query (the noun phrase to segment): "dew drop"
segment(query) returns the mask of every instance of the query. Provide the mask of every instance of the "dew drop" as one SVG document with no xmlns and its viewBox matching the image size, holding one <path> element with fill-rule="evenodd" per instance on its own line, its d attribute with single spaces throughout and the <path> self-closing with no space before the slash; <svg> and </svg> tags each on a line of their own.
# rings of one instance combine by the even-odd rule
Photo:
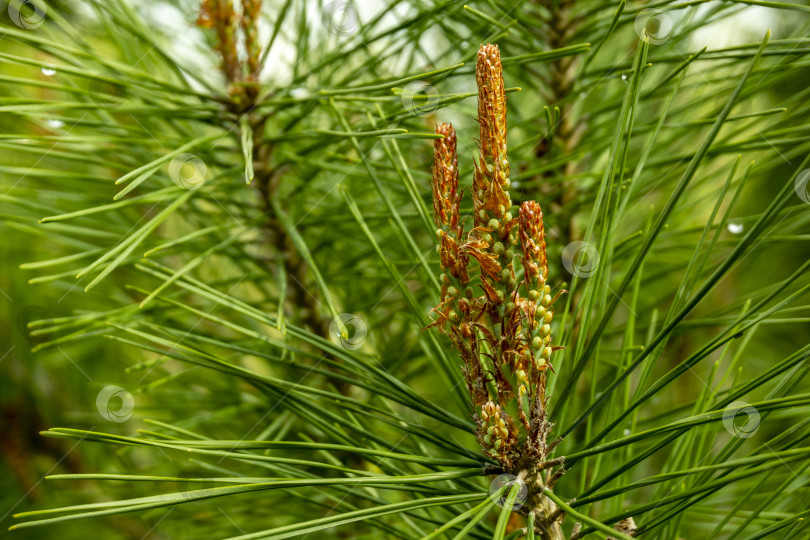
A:
<svg viewBox="0 0 810 540">
<path fill-rule="evenodd" d="M 622 74 L 621 78 L 623 82 L 624 81 L 627 82 L 628 78 L 629 77 L 625 74 Z"/>
<path fill-rule="evenodd" d="M 623 435 L 625 436 L 629 436 L 631 435 L 631 431 L 630 429 L 626 429 L 623 431 Z"/>
<path fill-rule="evenodd" d="M 740 234 L 743 230 L 744 228 L 742 224 L 738 223 L 730 223 L 727 225 L 727 229 L 730 233 L 735 234 Z"/>
<path fill-rule="evenodd" d="M 53 128 L 60 128 L 64 126 L 64 122 L 60 120 L 55 119 L 51 119 L 47 121 L 48 125 Z"/>
<path fill-rule="evenodd" d="M 41 70 L 42 74 L 48 76 L 53 76 L 56 72 L 56 70 L 50 68 L 44 67 L 42 67 Z"/>
</svg>

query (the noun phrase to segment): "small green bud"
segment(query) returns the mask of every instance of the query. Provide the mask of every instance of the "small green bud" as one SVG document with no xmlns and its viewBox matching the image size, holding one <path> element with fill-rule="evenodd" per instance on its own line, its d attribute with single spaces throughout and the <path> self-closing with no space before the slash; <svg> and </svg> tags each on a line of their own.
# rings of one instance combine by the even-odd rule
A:
<svg viewBox="0 0 810 540">
<path fill-rule="evenodd" d="M 538 368 L 541 368 L 545 366 L 546 364 L 546 360 L 542 358 L 540 358 L 537 360 L 537 364 Z"/>
<path fill-rule="evenodd" d="M 546 324 L 544 324 L 540 329 L 540 333 L 544 336 L 548 336 L 550 333 L 551 329 L 550 325 Z"/>
<path fill-rule="evenodd" d="M 530 289 L 532 290 L 529 290 L 529 298 L 534 301 L 536 301 L 539 299 L 540 295 L 538 291 L 534 289 Z"/>
<path fill-rule="evenodd" d="M 538 336 L 537 336 L 533 338 L 532 343 L 532 348 L 536 349 L 540 349 L 541 348 L 543 344 L 542 339 Z"/>
<path fill-rule="evenodd" d="M 455 297 L 458 295 L 458 291 L 455 287 L 451 286 L 447 288 L 447 295 L 450 297 Z"/>
<path fill-rule="evenodd" d="M 545 347 L 542 352 L 541 357 L 547 360 L 550 359 L 550 358 L 552 351 L 551 347 Z"/>
<path fill-rule="evenodd" d="M 543 298 L 543 305 L 548 306 L 550 306 L 552 301 L 552 299 L 550 295 L 546 294 Z"/>
<path fill-rule="evenodd" d="M 488 223 L 488 228 L 494 231 L 498 230 L 500 225 L 499 221 L 497 219 L 493 218 Z"/>
<path fill-rule="evenodd" d="M 503 255 L 505 252 L 505 248 L 502 242 L 496 242 L 493 246 L 493 252 L 498 255 Z"/>
</svg>

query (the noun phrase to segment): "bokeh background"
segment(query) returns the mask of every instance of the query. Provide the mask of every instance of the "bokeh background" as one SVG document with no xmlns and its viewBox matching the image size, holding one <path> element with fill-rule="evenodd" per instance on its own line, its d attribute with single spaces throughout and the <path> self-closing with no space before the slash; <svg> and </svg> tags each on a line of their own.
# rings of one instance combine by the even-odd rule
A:
<svg viewBox="0 0 810 540">
<path fill-rule="evenodd" d="M 14 78 L 37 76 L 46 82 L 55 81 L 54 73 L 0 59 L 0 325 L 0 537 L 6 537 L 16 511 L 108 499 L 109 492 L 92 483 L 55 484 L 42 479 L 48 474 L 159 469 L 172 457 L 112 449 L 103 446 L 44 438 L 38 432 L 55 426 L 110 429 L 95 407 L 100 388 L 117 384 L 132 391 L 136 400 L 135 418 L 172 418 L 194 409 L 206 421 L 246 404 L 219 395 L 215 386 L 188 379 L 164 392 L 172 374 L 156 379 L 134 367 L 147 358 L 140 351 L 103 338 L 49 343 L 28 323 L 108 309 L 109 291 L 102 288 L 86 294 L 69 274 L 39 280 L 37 262 L 71 254 L 54 236 L 70 231 L 42 227 L 34 217 L 49 214 L 51 201 L 58 199 L 58 184 L 30 173 L 33 166 L 65 173 L 64 181 L 81 181 L 106 174 L 89 154 L 87 163 L 47 153 L 23 154 L 13 150 L 3 138 L 63 134 L 71 120 L 43 110 L 20 115 L 9 113 L 4 107 L 28 98 L 58 95 L 58 89 L 19 87 Z M 131 7 L 161 37 L 167 53 L 217 83 L 216 59 L 206 48 L 206 38 L 195 25 L 196 3 L 144 0 L 131 2 Z M 806 18 L 756 6 L 745 6 L 732 16 L 691 32 L 674 47 L 682 51 L 730 47 L 758 40 L 768 28 L 774 40 L 792 36 L 806 28 Z M 758 256 L 739 268 L 715 291 L 719 303 L 729 301 L 810 257 L 809 242 L 789 238 L 764 244 Z M 345 303 L 354 303 L 374 327 L 373 348 L 395 370 L 414 344 L 399 335 L 411 330 L 396 326 L 397 311 L 366 313 L 380 299 L 362 299 L 362 292 L 348 288 L 340 292 Z M 92 521 L 92 537 L 110 539 L 175 538 L 192 537 L 194 519 L 213 519 L 206 508 L 155 533 L 155 520 L 133 515 Z M 807 343 L 810 323 L 798 319 L 793 325 L 762 329 L 746 354 L 764 361 L 746 363 L 746 369 L 765 369 L 770 358 L 785 356 Z M 732 239 L 752 223 L 747 217 L 761 210 L 782 185 L 760 181 L 745 192 L 722 240 Z M 293 75 L 296 28 L 285 23 L 263 77 L 282 87 Z M 750 99 L 744 98 L 734 113 L 741 114 L 773 108 L 808 87 L 810 72 Z M 453 120 L 461 136 L 460 153 L 469 172 L 475 126 L 471 101 L 442 112 L 442 120 Z M 82 27 L 103 24 L 90 2 L 49 2 L 49 9 Z M 725 95 L 709 95 L 692 78 L 692 100 L 677 104 L 695 119 L 705 117 L 724 104 Z M 15 538 L 87 539 L 87 522 L 76 522 L 50 529 L 16 532 Z M 708 195 L 683 216 L 699 227 L 712 209 L 711 188 L 723 183 L 724 175 L 716 173 L 717 179 L 700 185 Z M 592 109 L 604 98 L 621 94 L 624 80 L 616 73 L 604 91 L 581 97 L 573 108 Z M 414 373 L 409 383 L 439 402 L 445 391 L 426 370 Z M 516 160 L 524 169 L 531 166 L 532 145 L 522 145 L 521 136 L 535 137 L 529 128 L 518 127 L 509 136 L 518 147 Z M 351 268 L 355 253 L 318 251 L 316 256 L 328 269 Z M 0 41 L 0 54 L 26 57 L 32 53 L 23 44 L 4 36 Z M 698 325 L 677 343 L 687 351 L 712 332 Z M 430 146 L 423 141 L 407 147 L 414 162 L 428 166 Z M 672 395 L 694 395 L 700 387 L 687 377 L 673 385 Z M 419 38 L 424 48 L 438 47 L 443 41 L 439 25 Z M 768 164 L 772 178 L 785 178 L 793 172 L 790 163 L 777 160 Z M 358 12 L 361 19 L 369 20 L 385 7 L 381 2 L 366 2 Z M 676 247 L 656 259 L 662 264 L 689 256 L 689 249 Z M 509 95 L 515 109 L 539 106 L 519 93 Z M 694 70 L 709 80 L 716 75 L 714 63 L 697 63 Z M 617 45 L 601 54 L 615 54 L 630 63 L 633 53 Z M 306 11 L 314 22 L 321 17 L 319 2 L 307 2 Z M 167 236 L 180 235 L 186 225 L 169 221 Z M 91 33 L 89 37 L 102 54 L 112 46 Z M 112 187 L 87 180 L 87 188 L 113 194 Z M 386 73 L 399 73 L 400 65 L 393 59 L 379 69 Z M 643 293 L 652 301 L 675 282 Z M 554 270 L 562 274 L 559 249 L 552 247 Z M 632 28 L 620 28 L 619 37 L 627 43 L 634 39 Z M 679 12 L 672 15 L 673 25 L 688 25 L 687 16 Z M 266 1 L 266 13 L 281 9 L 284 2 Z M 475 49 L 477 36 L 471 34 L 469 42 L 458 44 L 460 49 Z M 529 198 L 539 192 L 538 186 L 527 185 L 521 194 Z M 427 114 L 420 120 L 428 130 L 438 118 Z M 507 69 L 507 80 L 519 77 L 519 67 Z M 261 29 L 264 37 L 273 29 L 269 18 Z M 82 232 L 104 239 L 107 230 Z M 132 434 L 137 425 L 114 426 Z M 472 83 L 452 83 L 469 92 Z M 418 178 L 427 193 L 426 173 Z M 7 3 L 3 3 L 0 17 L 7 17 Z M 657 121 L 652 117 L 639 120 L 644 125 Z M 714 1 L 693 9 L 711 9 Z M 393 25 L 400 14 L 388 14 Z M 116 175 L 107 172 L 110 184 Z M 363 267 L 354 269 L 362 277 Z"/>
</svg>

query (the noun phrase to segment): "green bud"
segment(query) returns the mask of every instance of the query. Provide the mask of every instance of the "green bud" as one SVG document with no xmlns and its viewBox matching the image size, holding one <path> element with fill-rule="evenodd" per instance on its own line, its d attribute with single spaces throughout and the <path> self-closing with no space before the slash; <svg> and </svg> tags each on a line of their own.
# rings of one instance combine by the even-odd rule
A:
<svg viewBox="0 0 810 540">
<path fill-rule="evenodd" d="M 544 367 L 546 364 L 546 360 L 542 358 L 539 358 L 537 361 L 537 366 L 540 368 Z"/>
<path fill-rule="evenodd" d="M 505 248 L 502 242 L 496 242 L 493 246 L 493 252 L 498 255 L 503 255 L 505 251 Z"/>
<path fill-rule="evenodd" d="M 542 339 L 538 336 L 537 336 L 533 338 L 532 343 L 532 348 L 536 349 L 540 349 L 541 348 L 543 344 Z"/>
<path fill-rule="evenodd" d="M 496 232 L 499 228 L 500 224 L 498 220 L 493 218 L 488 223 L 488 228 Z"/>
</svg>

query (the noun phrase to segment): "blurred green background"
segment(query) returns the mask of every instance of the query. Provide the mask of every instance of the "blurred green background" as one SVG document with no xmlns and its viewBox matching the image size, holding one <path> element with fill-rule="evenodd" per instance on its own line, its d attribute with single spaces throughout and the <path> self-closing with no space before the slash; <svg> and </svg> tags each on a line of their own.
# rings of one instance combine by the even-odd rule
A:
<svg viewBox="0 0 810 540">
<path fill-rule="evenodd" d="M 35 163 L 40 168 L 64 168 L 66 162 L 47 155 L 13 153 L 0 139 L 2 162 L 0 175 L 0 400 L 0 537 L 6 537 L 12 514 L 22 510 L 109 499 L 111 491 L 125 497 L 127 488 L 106 485 L 103 494 L 97 484 L 81 482 L 53 484 L 42 479 L 48 474 L 153 469 L 168 465 L 159 454 L 133 451 L 116 452 L 104 446 L 41 438 L 38 432 L 53 426 L 100 428 L 105 423 L 96 410 L 96 397 L 103 386 L 113 384 L 134 388 L 143 381 L 141 373 L 127 373 L 125 369 L 145 359 L 134 349 L 127 349 L 101 337 L 63 346 L 58 344 L 33 352 L 43 341 L 26 326 L 31 321 L 55 318 L 108 307 L 104 292 L 85 293 L 69 277 L 32 284 L 33 273 L 19 265 L 67 255 L 31 217 L 45 209 L 54 197 L 28 172 Z M 109 539 L 178 538 L 191 537 L 194 519 L 211 519 L 205 508 L 199 516 L 192 509 L 186 521 L 176 520 L 159 534 L 152 531 L 154 521 L 133 515 L 15 533 L 16 538 L 86 539 L 90 523 L 92 537 Z M 735 299 L 740 291 L 753 290 L 786 268 L 793 269 L 810 257 L 809 243 L 771 241 L 763 245 L 757 257 L 740 266 L 714 293 L 718 299 Z M 746 14 L 713 28 L 703 29 L 682 45 L 685 51 L 699 48 L 701 38 L 714 47 L 759 40 L 765 23 L 772 28 L 774 37 L 793 35 L 805 23 L 791 15 L 778 15 L 752 6 Z M 784 357 L 807 343 L 810 323 L 761 329 L 750 348 L 745 370 L 766 370 L 770 358 Z M 776 182 L 751 185 L 736 208 L 734 224 L 724 235 L 725 241 L 752 223 L 746 216 L 758 213 L 782 186 Z M 778 107 L 786 98 L 808 88 L 810 71 L 752 100 L 744 100 L 735 111 L 739 113 Z M 215 388 L 189 385 L 180 390 L 186 399 L 174 405 L 180 408 L 199 408 L 213 416 L 233 403 L 219 402 Z M 0 130 L 4 134 L 50 134 L 46 126 L 15 115 L 0 113 Z M 0 96 L 21 96 L 12 78 L 30 74 L 35 68 L 0 62 Z M 192 1 L 166 13 L 179 17 L 176 50 L 193 54 L 193 48 L 184 49 L 195 13 Z M 173 417 L 164 400 L 154 405 L 148 393 L 136 392 L 138 416 Z M 445 391 L 428 372 L 408 381 L 427 395 L 441 396 Z M 726 96 L 705 96 L 695 87 L 695 95 L 702 95 L 693 117 L 702 119 L 709 110 L 721 107 Z M 714 201 L 705 196 L 705 205 L 690 208 L 694 227 L 703 226 Z M 676 276 L 663 275 L 660 291 L 644 290 L 651 303 L 677 286 Z M 699 328 L 678 342 L 686 350 L 694 349 L 712 330 Z M 71 2 L 53 3 L 53 8 L 69 19 L 82 17 L 82 8 Z M 701 389 L 686 376 L 671 389 L 674 394 L 693 396 Z M 455 120 L 459 131 L 474 129 L 474 120 L 455 110 L 445 115 Z M 6 38 L 0 41 L 0 53 L 27 55 L 29 50 Z M 94 165 L 71 161 L 69 171 L 77 177 L 98 172 Z M 661 264 L 691 256 L 691 247 L 660 254 Z M 793 170 L 790 164 L 776 162 L 770 173 L 775 178 L 788 178 Z M 159 13 L 161 2 L 133 2 L 136 9 L 153 14 Z M 577 104 L 584 110 L 598 107 L 602 95 L 592 95 Z M 429 163 L 429 145 L 413 145 L 414 152 L 421 152 L 414 160 Z M 561 274 L 560 247 L 550 246 L 555 273 Z M 103 429 L 134 433 L 135 425 L 105 425 Z M 530 165 L 532 148 L 524 149 L 514 161 Z M 384 332 L 375 345 L 382 357 L 389 351 Z M 714 189 L 723 183 L 725 172 L 712 172 L 717 178 L 705 186 Z M 464 140 L 462 147 L 466 170 L 473 143 Z M 532 101 L 517 94 L 510 96 L 517 108 Z M 22 216 L 18 210 L 28 196 L 31 214 Z M 4 199 L 13 190 L 16 199 L 14 209 Z M 50 90 L 26 88 L 25 92 L 40 92 L 43 98 Z M 537 194 L 531 187 L 522 194 L 527 198 Z M 618 75 L 612 84 L 620 91 L 622 83 Z M 642 124 L 654 123 L 657 118 L 643 118 Z M 424 118 L 428 129 L 435 118 Z M 108 45 L 97 41 L 99 51 Z M 0 16 L 6 16 L 5 3 Z"/>
</svg>

